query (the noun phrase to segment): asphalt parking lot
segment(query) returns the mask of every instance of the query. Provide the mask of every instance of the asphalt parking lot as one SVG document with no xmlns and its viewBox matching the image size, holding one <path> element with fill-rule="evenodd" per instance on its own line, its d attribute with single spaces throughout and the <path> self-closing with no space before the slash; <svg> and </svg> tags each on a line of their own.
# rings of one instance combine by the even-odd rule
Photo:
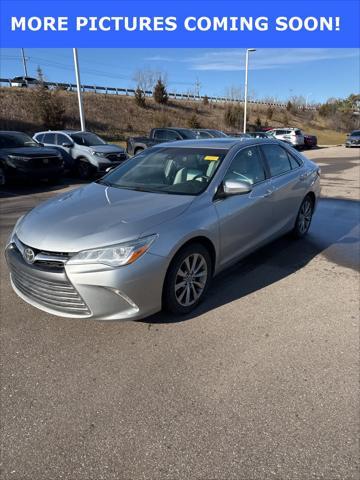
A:
<svg viewBox="0 0 360 480">
<path fill-rule="evenodd" d="M 1 258 L 1 479 L 32 480 L 170 479 L 174 480 L 333 479 L 359 479 L 358 453 L 359 409 L 358 385 L 359 363 L 359 207 L 360 179 L 359 150 L 331 147 L 305 153 L 322 165 L 323 194 L 308 237 L 299 241 L 283 238 L 266 247 L 216 279 L 206 301 L 191 317 L 178 321 L 163 313 L 139 322 L 99 322 L 58 318 L 39 311 L 20 300 L 11 290 L 3 254 Z M 13 187 L 1 193 L 1 250 L 18 217 L 43 200 L 74 186 L 73 182 L 64 181 L 62 186 Z"/>
</svg>

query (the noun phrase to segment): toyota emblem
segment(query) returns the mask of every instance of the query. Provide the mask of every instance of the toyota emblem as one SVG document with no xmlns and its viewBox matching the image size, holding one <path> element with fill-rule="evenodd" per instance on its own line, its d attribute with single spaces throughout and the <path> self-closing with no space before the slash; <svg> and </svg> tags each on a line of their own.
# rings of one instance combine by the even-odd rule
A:
<svg viewBox="0 0 360 480">
<path fill-rule="evenodd" d="M 26 262 L 30 264 L 33 264 L 35 260 L 35 255 L 34 251 L 30 248 L 25 248 L 24 252 L 23 253 L 23 257 Z"/>
</svg>

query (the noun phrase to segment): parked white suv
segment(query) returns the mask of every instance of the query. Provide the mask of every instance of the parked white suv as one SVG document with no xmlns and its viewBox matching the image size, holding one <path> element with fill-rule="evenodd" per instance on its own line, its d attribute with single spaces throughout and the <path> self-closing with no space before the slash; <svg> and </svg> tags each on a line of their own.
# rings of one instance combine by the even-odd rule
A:
<svg viewBox="0 0 360 480">
<path fill-rule="evenodd" d="M 62 154 L 66 164 L 71 170 L 75 170 L 81 178 L 86 179 L 95 174 L 103 174 L 110 168 L 116 167 L 129 157 L 123 148 L 113 144 L 109 144 L 93 133 L 84 131 L 78 131 L 64 130 L 62 131 L 49 131 L 36 133 L 33 138 L 46 146 L 50 146 L 58 149 Z"/>
<path fill-rule="evenodd" d="M 275 138 L 291 144 L 291 145 L 295 147 L 300 148 L 304 146 L 304 134 L 300 129 L 296 128 L 277 128 L 266 132 L 271 135 Z"/>
</svg>

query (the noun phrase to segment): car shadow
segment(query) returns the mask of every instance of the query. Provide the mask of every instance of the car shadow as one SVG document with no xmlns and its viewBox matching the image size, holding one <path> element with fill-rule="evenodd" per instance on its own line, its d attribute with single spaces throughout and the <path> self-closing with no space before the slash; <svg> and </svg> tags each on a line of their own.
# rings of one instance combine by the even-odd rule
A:
<svg viewBox="0 0 360 480">
<path fill-rule="evenodd" d="M 150 324 L 173 323 L 186 321 L 197 317 L 209 311 L 240 299 L 283 279 L 300 270 L 318 255 L 321 254 L 332 263 L 356 270 L 359 268 L 360 258 L 359 222 L 360 202 L 351 200 L 333 199 L 321 199 L 313 219 L 310 231 L 304 239 L 295 240 L 289 235 L 282 237 L 252 254 L 229 269 L 221 273 L 214 279 L 204 302 L 189 315 L 179 317 L 163 312 L 139 321 Z"/>
<path fill-rule="evenodd" d="M 14 181 L 8 185 L 0 188 L 0 199 L 3 198 L 31 195 L 48 192 L 49 193 L 53 192 L 62 193 L 61 191 L 70 187 L 75 187 L 83 185 L 95 180 L 97 179 L 92 179 L 88 181 L 84 181 L 78 178 L 72 177 L 63 177 L 56 182 L 40 181 Z"/>
</svg>

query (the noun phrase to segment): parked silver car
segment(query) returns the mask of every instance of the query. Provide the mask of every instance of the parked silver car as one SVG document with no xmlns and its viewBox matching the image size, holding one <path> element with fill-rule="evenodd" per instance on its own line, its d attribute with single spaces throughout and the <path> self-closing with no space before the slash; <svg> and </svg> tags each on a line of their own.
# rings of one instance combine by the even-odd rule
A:
<svg viewBox="0 0 360 480">
<path fill-rule="evenodd" d="M 66 193 L 35 208 L 17 222 L 6 248 L 6 255 L 14 291 L 30 304 L 48 312 L 64 316 L 106 320 L 143 318 L 164 308 L 178 314 L 187 314 L 203 299 L 213 276 L 251 252 L 279 236 L 291 231 L 298 237 L 305 235 L 309 228 L 320 190 L 320 169 L 312 162 L 294 150 L 273 140 L 253 139 L 218 139 L 181 141 L 152 147 L 137 155 L 98 181 Z"/>
<path fill-rule="evenodd" d="M 68 130 L 50 131 L 36 133 L 33 138 L 46 146 L 57 148 L 62 152 L 66 165 L 71 169 L 76 170 L 80 178 L 87 179 L 93 174 L 99 173 L 104 174 L 106 170 L 117 166 L 128 158 L 124 148 L 108 143 L 94 133 Z"/>
<path fill-rule="evenodd" d="M 273 136 L 276 140 L 281 140 L 292 145 L 292 146 L 296 148 L 300 148 L 304 147 L 305 142 L 303 133 L 300 129 L 296 128 L 275 128 L 277 129 L 270 130 L 266 132 L 268 135 Z"/>
<path fill-rule="evenodd" d="M 360 146 L 360 130 L 354 130 L 349 134 L 345 144 L 346 149 L 347 148 L 356 147 Z"/>
</svg>

